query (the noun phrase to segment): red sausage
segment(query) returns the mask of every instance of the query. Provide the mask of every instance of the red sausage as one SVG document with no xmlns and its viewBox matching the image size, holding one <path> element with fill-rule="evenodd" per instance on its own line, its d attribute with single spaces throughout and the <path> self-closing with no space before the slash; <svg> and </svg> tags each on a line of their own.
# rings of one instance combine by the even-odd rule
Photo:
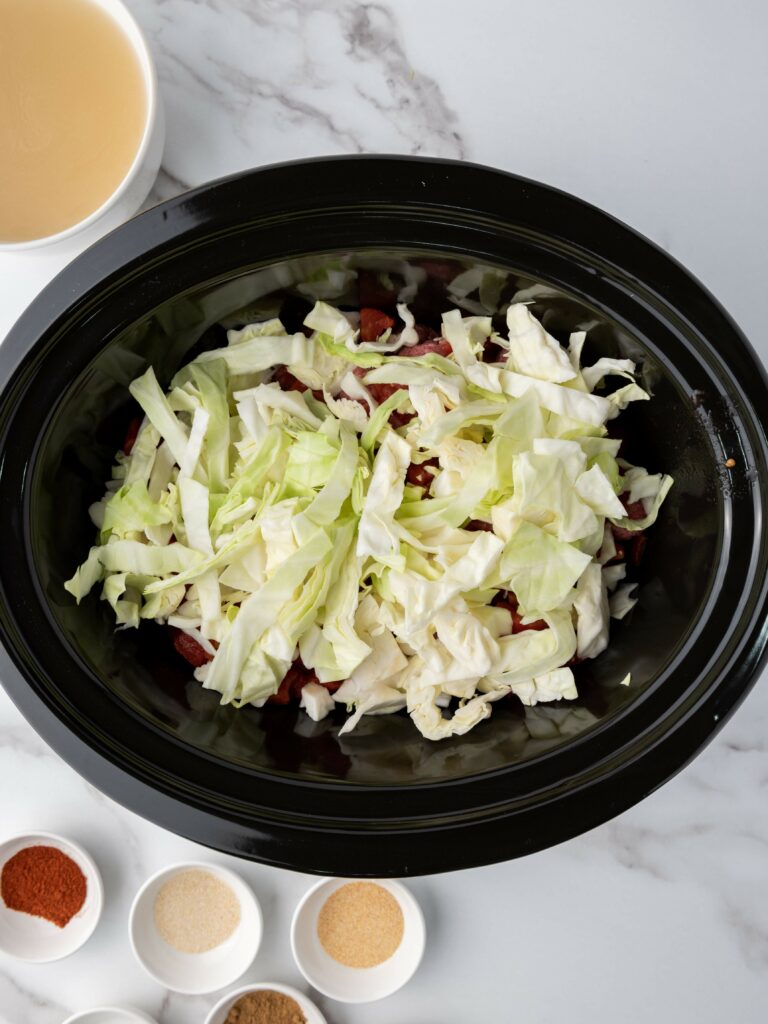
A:
<svg viewBox="0 0 768 1024">
<path fill-rule="evenodd" d="M 360 308 L 360 334 L 362 342 L 374 342 L 387 330 L 393 328 L 395 323 L 394 319 L 378 309 L 367 307 Z"/>
<path fill-rule="evenodd" d="M 541 631 L 549 628 L 547 624 L 544 620 L 536 620 L 530 623 L 522 624 L 522 618 L 517 611 L 512 613 L 513 622 L 513 626 L 512 630 L 513 634 L 521 633 L 527 630 Z"/>
<path fill-rule="evenodd" d="M 406 390 L 407 386 L 402 384 L 382 383 L 366 384 L 366 386 L 377 404 L 382 404 L 396 392 L 400 390 Z"/>
<path fill-rule="evenodd" d="M 437 458 L 432 458 L 421 464 L 410 463 L 406 475 L 406 481 L 410 484 L 424 488 L 428 493 L 434 478 L 434 473 L 429 470 L 439 465 Z"/>
<path fill-rule="evenodd" d="M 310 683 L 319 683 L 314 670 L 307 668 L 299 657 L 293 663 L 283 679 L 277 692 L 269 697 L 267 703 L 284 705 L 294 701 L 300 700 L 302 690 L 304 686 Z M 320 683 L 331 693 L 335 692 L 341 684 L 341 680 L 328 683 Z"/>
<path fill-rule="evenodd" d="M 633 520 L 643 519 L 646 515 L 645 508 L 642 499 L 634 502 L 629 502 L 626 500 L 629 496 L 626 492 L 619 497 L 627 512 L 627 517 Z"/>
<path fill-rule="evenodd" d="M 142 421 L 141 417 L 133 417 L 129 422 L 122 448 L 125 455 L 130 455 L 135 443 Z"/>
<path fill-rule="evenodd" d="M 487 341 L 482 352 L 481 361 L 485 363 L 492 363 L 503 362 L 506 358 L 506 353 L 500 346 L 493 342 Z"/>
<path fill-rule="evenodd" d="M 619 563 L 625 561 L 625 550 L 622 544 L 615 544 L 615 555 L 605 564 Z"/>
<path fill-rule="evenodd" d="M 626 528 L 611 524 L 611 530 L 616 540 L 621 541 L 630 541 L 635 537 L 638 531 L 633 531 Z"/>
<path fill-rule="evenodd" d="M 274 381 L 278 383 L 282 391 L 292 391 L 305 392 L 309 390 L 308 386 L 301 381 L 290 372 L 285 365 L 280 365 L 275 368 L 273 376 Z M 318 400 L 322 401 L 324 397 L 322 390 L 313 390 L 312 395 Z"/>
<path fill-rule="evenodd" d="M 512 632 L 515 634 L 528 630 L 540 631 L 548 628 L 547 623 L 543 620 L 536 620 L 531 623 L 523 624 L 522 621 L 523 616 L 519 615 L 517 597 L 510 591 L 500 591 L 496 596 L 492 602 L 495 607 L 502 607 L 508 610 L 512 617 Z"/>
<path fill-rule="evenodd" d="M 416 324 L 414 328 L 417 334 L 419 344 L 424 344 L 433 340 L 439 337 L 438 333 L 428 325 Z"/>
<path fill-rule="evenodd" d="M 647 539 L 643 532 L 637 532 L 631 544 L 629 559 L 630 563 L 634 566 L 639 565 L 645 550 Z"/>
<path fill-rule="evenodd" d="M 479 520 L 470 520 L 463 528 L 472 532 L 493 532 L 493 524 Z"/>
<path fill-rule="evenodd" d="M 620 499 L 626 510 L 628 519 L 635 520 L 644 518 L 646 514 L 642 501 L 628 502 L 629 495 L 628 491 L 620 494 Z M 637 536 L 639 531 L 629 529 L 612 524 L 611 528 L 615 538 L 621 541 L 631 541 Z"/>
<path fill-rule="evenodd" d="M 434 353 L 443 356 L 447 356 L 451 354 L 452 350 L 451 344 L 446 340 L 441 338 L 437 338 L 431 341 L 409 347 L 405 346 L 398 351 L 397 355 L 410 357 L 419 356 L 423 356 Z"/>
<path fill-rule="evenodd" d="M 176 652 L 192 666 L 196 668 L 206 664 L 212 660 L 213 656 L 209 653 L 192 637 L 183 631 L 174 627 L 170 627 L 172 643 Z"/>
</svg>

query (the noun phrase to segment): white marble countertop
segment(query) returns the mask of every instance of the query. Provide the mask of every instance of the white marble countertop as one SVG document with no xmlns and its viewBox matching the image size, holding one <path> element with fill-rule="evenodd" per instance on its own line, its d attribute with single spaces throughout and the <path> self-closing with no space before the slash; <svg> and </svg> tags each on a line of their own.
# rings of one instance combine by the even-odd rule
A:
<svg viewBox="0 0 768 1024">
<path fill-rule="evenodd" d="M 364 4 L 326 0 L 129 0 L 155 48 L 168 118 L 168 146 L 154 199 L 245 166 L 325 153 L 388 151 L 465 158 L 510 169 L 575 192 L 625 220 L 665 247 L 710 286 L 768 358 L 766 265 L 768 138 L 762 126 L 768 93 L 768 72 L 763 53 L 768 10 L 759 0 L 737 0 L 726 7 L 711 0 L 652 0 L 631 7 L 604 0 L 501 4 L 501 0 L 401 0 Z M 525 860 L 412 882 L 428 916 L 429 945 L 421 971 L 406 989 L 380 1004 L 354 1008 L 318 998 L 331 1024 L 514 1022 L 595 1021 L 763 1024 L 768 1004 L 768 691 L 765 677 L 710 747 L 685 771 L 642 804 L 586 836 Z M 67 961 L 34 967 L 0 956 L 0 1023 L 59 1024 L 70 1012 L 101 1003 L 132 1003 L 166 1024 L 201 1023 L 214 998 L 171 996 L 143 974 L 129 950 L 126 923 L 131 898 L 145 876 L 170 861 L 199 854 L 228 862 L 135 817 L 90 787 L 45 746 L 0 692 L 0 818 L 3 834 L 36 827 L 66 833 L 88 846 L 103 870 L 107 898 L 104 918 L 90 943 Z M 288 949 L 288 920 L 308 877 L 232 861 L 253 884 L 267 915 L 264 947 L 245 979 L 302 983 Z M 0 336 L 41 286 L 74 254 L 68 251 L 0 257 Z"/>
</svg>

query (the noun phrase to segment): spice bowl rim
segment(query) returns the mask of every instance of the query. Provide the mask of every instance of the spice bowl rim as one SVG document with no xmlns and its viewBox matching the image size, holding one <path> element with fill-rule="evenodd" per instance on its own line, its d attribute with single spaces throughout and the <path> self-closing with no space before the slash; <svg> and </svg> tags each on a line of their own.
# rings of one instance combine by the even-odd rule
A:
<svg viewBox="0 0 768 1024">
<path fill-rule="evenodd" d="M 205 1020 L 205 1024 L 216 1024 L 217 1017 L 226 1009 L 231 1009 L 235 1002 L 244 995 L 258 991 L 270 990 L 279 992 L 288 996 L 296 1001 L 305 1017 L 307 1024 L 328 1024 L 325 1016 L 308 996 L 291 986 L 280 983 L 266 982 L 255 982 L 243 986 L 221 997 L 217 1003 L 213 1006 Z"/>
<path fill-rule="evenodd" d="M 82 845 L 68 837 L 49 831 L 34 830 L 16 833 L 0 839 L 0 871 L 13 854 L 6 856 L 6 851 L 8 847 L 20 844 L 19 849 L 34 845 L 46 845 L 38 840 L 60 845 L 62 852 L 77 855 L 73 858 L 85 875 L 87 883 L 86 898 L 80 911 L 59 933 L 63 934 L 73 923 L 77 925 L 69 934 L 78 934 L 77 943 L 61 953 L 31 956 L 23 955 L 4 943 L 0 932 L 0 951 L 28 963 L 50 963 L 65 959 L 79 950 L 92 936 L 101 918 L 104 902 L 104 887 L 100 871 L 92 856 Z M 90 922 L 84 926 L 76 920 L 89 904 L 92 909 Z M 4 903 L 0 897 L 0 908 L 11 910 Z M 40 939 L 41 944 L 45 944 L 45 938 Z"/>
<path fill-rule="evenodd" d="M 383 878 L 355 878 L 339 876 L 322 878 L 308 888 L 297 905 L 292 918 L 290 932 L 291 950 L 296 964 L 306 981 L 314 988 L 327 997 L 343 1003 L 360 1004 L 375 1002 L 393 995 L 410 981 L 418 969 L 426 948 L 426 925 L 423 911 L 419 902 L 408 887 L 397 879 Z M 320 890 L 328 888 L 330 894 L 347 883 L 368 882 L 382 886 L 395 897 L 403 912 L 405 928 L 402 943 L 407 938 L 412 949 L 405 969 L 398 975 L 396 984 L 382 992 L 369 998 L 364 998 L 327 985 L 324 979 L 308 968 L 300 952 L 297 939 L 300 933 L 305 934 L 310 925 L 307 916 L 310 903 Z"/>
<path fill-rule="evenodd" d="M 173 862 L 160 868 L 147 877 L 137 891 L 131 904 L 128 916 L 128 937 L 134 957 L 151 978 L 171 991 L 187 995 L 201 995 L 215 992 L 237 981 L 252 964 L 260 948 L 263 937 L 264 923 L 261 905 L 251 886 L 242 875 L 231 868 L 215 861 L 206 861 L 194 859 Z M 252 954 L 236 974 L 221 982 L 190 985 L 174 983 L 168 976 L 158 972 L 151 959 L 146 956 L 136 939 L 135 930 L 139 913 L 148 913 L 152 916 L 152 907 L 143 908 L 155 883 L 165 876 L 169 877 L 185 870 L 202 870 L 214 873 L 230 886 L 238 900 L 242 913 L 245 900 L 254 912 Z M 206 977 L 205 957 L 219 947 L 200 954 L 185 954 L 195 956 L 196 978 Z M 244 937 L 237 941 L 241 944 L 247 941 Z"/>
<path fill-rule="evenodd" d="M 121 1014 L 123 1019 L 119 1024 L 156 1024 L 155 1019 L 144 1012 L 135 1008 L 126 1006 L 104 1005 L 77 1012 L 66 1019 L 62 1024 L 99 1024 L 98 1019 L 90 1020 L 97 1014 Z"/>
</svg>

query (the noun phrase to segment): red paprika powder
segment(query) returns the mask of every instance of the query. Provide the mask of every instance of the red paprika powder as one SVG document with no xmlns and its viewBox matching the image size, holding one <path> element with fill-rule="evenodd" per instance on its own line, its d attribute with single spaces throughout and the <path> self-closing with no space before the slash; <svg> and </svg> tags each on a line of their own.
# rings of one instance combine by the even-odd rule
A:
<svg viewBox="0 0 768 1024">
<path fill-rule="evenodd" d="M 85 875 L 75 861 L 60 850 L 52 846 L 34 845 L 20 850 L 4 864 L 0 878 L 0 895 L 8 908 L 47 919 L 62 929 L 79 912 L 85 902 L 87 887 Z"/>
</svg>

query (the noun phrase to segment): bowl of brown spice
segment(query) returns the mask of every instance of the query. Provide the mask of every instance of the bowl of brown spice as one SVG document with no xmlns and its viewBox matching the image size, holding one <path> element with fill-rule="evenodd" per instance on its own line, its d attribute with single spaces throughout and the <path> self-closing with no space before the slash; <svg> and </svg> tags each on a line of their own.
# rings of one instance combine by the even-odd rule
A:
<svg viewBox="0 0 768 1024">
<path fill-rule="evenodd" d="M 84 849 L 72 841 L 47 832 L 34 832 L 11 837 L 0 844 L 0 950 L 30 962 L 48 962 L 66 957 L 82 946 L 94 931 L 100 917 L 103 903 L 103 886 L 98 868 Z"/>
<path fill-rule="evenodd" d="M 297 908 L 292 922 L 291 943 L 295 960 L 303 975 L 316 989 L 336 1000 L 352 1003 L 370 1002 L 389 996 L 406 984 L 418 967 L 425 948 L 425 928 L 423 915 L 416 900 L 405 886 L 393 880 L 357 881 L 342 879 L 327 879 L 318 883 L 307 892 Z"/>
<path fill-rule="evenodd" d="M 261 983 L 244 987 L 226 996 L 214 1007 L 206 1020 L 206 1024 L 326 1024 L 325 1018 L 314 1004 L 298 990 L 285 985 L 270 983 Z"/>
</svg>

